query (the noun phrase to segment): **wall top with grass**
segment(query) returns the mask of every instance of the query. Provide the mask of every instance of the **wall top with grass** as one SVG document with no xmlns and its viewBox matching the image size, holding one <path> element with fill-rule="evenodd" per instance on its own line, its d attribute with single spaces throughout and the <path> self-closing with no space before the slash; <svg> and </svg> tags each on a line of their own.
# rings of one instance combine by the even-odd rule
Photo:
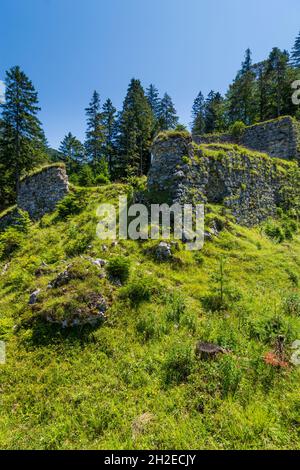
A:
<svg viewBox="0 0 300 470">
<path fill-rule="evenodd" d="M 235 143 L 257 151 L 264 152 L 273 157 L 290 160 L 296 159 L 300 161 L 300 123 L 291 117 L 286 116 L 276 119 L 259 123 L 246 127 L 233 126 L 232 131 L 228 133 L 220 134 L 215 134 L 199 136 L 193 136 L 193 140 L 198 144 L 207 143 Z"/>
</svg>

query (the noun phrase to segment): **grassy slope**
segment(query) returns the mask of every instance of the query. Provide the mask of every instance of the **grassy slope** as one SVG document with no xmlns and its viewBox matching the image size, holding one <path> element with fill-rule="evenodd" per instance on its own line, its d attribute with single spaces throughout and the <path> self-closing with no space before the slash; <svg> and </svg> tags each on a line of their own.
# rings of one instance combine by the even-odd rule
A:
<svg viewBox="0 0 300 470">
<path fill-rule="evenodd" d="M 18 449 L 99 449 L 146 448 L 207 449 L 299 448 L 300 403 L 299 390 L 299 368 L 278 371 L 264 363 L 262 356 L 272 348 L 274 337 L 281 332 L 285 334 L 288 344 L 300 337 L 300 317 L 285 314 L 282 299 L 299 290 L 296 286 L 300 270 L 300 237 L 296 236 L 292 242 L 276 244 L 255 229 L 250 230 L 229 224 L 213 242 L 207 242 L 201 254 L 186 251 L 182 245 L 175 255 L 175 261 L 161 264 L 154 259 L 149 249 L 158 243 L 125 241 L 103 253 L 100 240 L 94 239 L 96 219 L 95 206 L 98 200 L 112 200 L 125 188 L 113 186 L 83 194 L 84 211 L 65 222 L 55 220 L 55 215 L 47 216 L 32 228 L 13 257 L 6 273 L 0 277 L 0 338 L 7 342 L 7 364 L 0 366 L 0 447 Z M 64 331 L 39 321 L 27 322 L 34 315 L 42 315 L 54 308 L 60 314 L 73 305 L 75 292 L 88 293 L 96 291 L 104 293 L 112 301 L 106 322 L 97 328 L 87 328 Z M 101 259 L 121 254 L 130 258 L 132 269 L 129 287 L 118 288 L 91 271 L 82 279 L 75 279 L 63 288 L 50 292 L 45 286 L 73 259 L 80 265 L 82 252 Z M 202 299 L 217 288 L 215 280 L 222 254 L 227 258 L 225 284 L 230 293 L 226 310 L 212 313 Z M 201 339 L 213 341 L 232 350 L 232 354 L 210 362 L 197 361 L 194 352 L 196 342 Z M 128 292 L 138 286 L 142 279 L 152 294 L 150 299 L 133 306 L 128 299 Z M 33 312 L 28 305 L 29 294 L 38 287 L 43 289 L 39 310 Z M 44 260 L 53 271 L 36 278 L 35 271 Z"/>
</svg>

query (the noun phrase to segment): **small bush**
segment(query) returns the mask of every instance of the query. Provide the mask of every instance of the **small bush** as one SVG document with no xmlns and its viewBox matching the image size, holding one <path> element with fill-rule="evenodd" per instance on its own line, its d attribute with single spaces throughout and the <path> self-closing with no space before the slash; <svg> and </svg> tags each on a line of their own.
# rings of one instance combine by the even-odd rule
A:
<svg viewBox="0 0 300 470">
<path fill-rule="evenodd" d="M 143 302 L 149 301 L 154 293 L 157 289 L 151 277 L 143 277 L 142 278 L 138 278 L 134 280 L 125 288 L 123 290 L 120 297 L 128 298 L 133 306 L 137 306 Z"/>
<path fill-rule="evenodd" d="M 249 334 L 250 338 L 254 339 L 258 339 L 266 344 L 273 344 L 276 338 L 280 335 L 284 336 L 287 342 L 292 341 L 295 335 L 291 322 L 281 316 L 277 315 L 272 316 L 272 317 L 255 322 L 249 322 Z"/>
<path fill-rule="evenodd" d="M 271 221 L 270 221 L 266 224 L 265 229 L 265 234 L 270 238 L 275 241 L 279 243 L 282 243 L 285 239 L 285 233 L 281 226 L 275 222 Z"/>
<path fill-rule="evenodd" d="M 117 256 L 117 257 L 112 258 L 109 262 L 106 267 L 106 270 L 109 276 L 114 280 L 119 280 L 123 285 L 128 280 L 130 273 L 130 260 L 126 258 L 121 256 Z"/>
<path fill-rule="evenodd" d="M 171 321 L 176 323 L 179 324 L 180 319 L 183 314 L 185 313 L 186 309 L 186 305 L 185 300 L 181 294 L 179 294 L 175 293 L 168 296 L 167 301 L 167 310 L 166 315 L 167 321 Z"/>
<path fill-rule="evenodd" d="M 28 233 L 32 222 L 29 216 L 28 212 L 18 209 L 18 211 L 14 219 L 14 225 L 17 231 L 19 231 L 26 234 Z"/>
<path fill-rule="evenodd" d="M 299 283 L 299 278 L 298 274 L 291 270 L 290 269 L 286 269 L 287 274 L 290 281 L 295 287 L 298 287 Z"/>
<path fill-rule="evenodd" d="M 144 311 L 140 318 L 137 320 L 136 327 L 137 332 L 141 335 L 144 341 L 148 341 L 154 339 L 158 339 L 162 334 L 166 333 L 166 326 L 162 321 L 160 317 L 153 312 L 152 306 L 151 309 Z"/>
<path fill-rule="evenodd" d="M 185 382 L 189 375 L 191 374 L 193 366 L 193 357 L 191 348 L 189 345 L 181 344 L 175 344 L 168 352 L 164 364 L 163 363 L 164 380 L 167 385 L 171 384 L 175 384 L 177 385 L 183 382 Z"/>
<path fill-rule="evenodd" d="M 285 314 L 295 316 L 300 316 L 300 295 L 296 293 L 292 293 L 283 300 L 283 310 Z"/>
<path fill-rule="evenodd" d="M 239 139 L 243 134 L 246 128 L 246 125 L 241 121 L 236 121 L 230 128 L 230 132 L 233 137 L 237 139 Z"/>
<path fill-rule="evenodd" d="M 4 259 L 8 257 L 13 254 L 16 250 L 20 248 L 23 242 L 24 238 L 24 236 L 22 232 L 20 232 L 18 228 L 14 227 L 8 227 L 0 236 L 0 258 Z"/>
<path fill-rule="evenodd" d="M 107 176 L 104 174 L 99 174 L 95 179 L 95 184 L 98 185 L 105 185 L 110 183 L 108 176 Z"/>
<path fill-rule="evenodd" d="M 75 215 L 81 212 L 83 206 L 81 198 L 76 198 L 75 194 L 69 193 L 63 200 L 58 203 L 57 208 L 59 218 L 65 218 L 71 215 Z"/>
</svg>

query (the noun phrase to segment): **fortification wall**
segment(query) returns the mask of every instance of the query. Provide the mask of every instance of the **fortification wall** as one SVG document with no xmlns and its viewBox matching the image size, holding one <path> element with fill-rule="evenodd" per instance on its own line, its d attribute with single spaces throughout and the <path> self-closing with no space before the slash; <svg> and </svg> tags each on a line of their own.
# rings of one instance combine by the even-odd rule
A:
<svg viewBox="0 0 300 470">
<path fill-rule="evenodd" d="M 19 193 L 17 199 L 17 207 L 28 212 L 30 217 L 34 220 L 37 220 L 47 213 L 52 212 L 55 208 L 57 203 L 64 198 L 68 191 L 69 187 L 67 174 L 64 166 L 60 165 L 53 165 L 40 170 L 32 175 L 25 178 L 21 183 Z"/>
<path fill-rule="evenodd" d="M 289 191 L 300 192 L 299 187 L 295 188 L 295 178 L 298 177 L 300 182 L 300 171 L 297 163 L 272 158 L 267 155 L 256 152 L 231 144 L 212 144 L 198 146 L 192 143 L 191 137 L 183 136 L 175 136 L 162 140 L 158 138 L 154 143 L 152 150 L 153 159 L 148 178 L 148 190 L 151 201 L 157 198 L 161 202 L 197 203 L 201 202 L 220 203 L 231 210 L 238 223 L 249 226 L 256 225 L 266 218 L 275 214 L 278 207 L 285 207 L 289 198 Z"/>
<path fill-rule="evenodd" d="M 290 160 L 295 159 L 300 160 L 300 123 L 294 119 L 288 116 L 274 120 L 257 124 L 252 126 L 246 127 L 240 136 L 236 137 L 229 133 L 225 134 L 218 134 L 192 137 L 197 144 L 206 143 L 235 143 L 257 151 L 264 152 L 273 157 Z"/>
</svg>

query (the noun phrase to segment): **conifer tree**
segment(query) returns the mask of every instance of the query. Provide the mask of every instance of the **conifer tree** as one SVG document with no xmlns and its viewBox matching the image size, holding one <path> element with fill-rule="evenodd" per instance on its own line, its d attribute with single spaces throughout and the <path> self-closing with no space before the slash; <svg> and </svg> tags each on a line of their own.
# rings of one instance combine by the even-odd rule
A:
<svg viewBox="0 0 300 470">
<path fill-rule="evenodd" d="M 291 57 L 290 62 L 292 66 L 296 68 L 300 68 L 300 31 L 295 41 L 295 43 L 291 53 Z"/>
<path fill-rule="evenodd" d="M 167 93 L 165 93 L 160 103 L 159 114 L 159 124 L 160 130 L 170 130 L 176 128 L 176 127 L 178 123 L 178 118 L 177 113 L 171 98 Z"/>
<path fill-rule="evenodd" d="M 204 97 L 201 91 L 200 91 L 195 100 L 192 109 L 192 121 L 191 126 L 192 134 L 195 135 L 200 135 L 204 133 L 205 129 L 205 102 Z"/>
<path fill-rule="evenodd" d="M 231 85 L 227 94 L 228 106 L 228 113 L 230 122 L 241 121 L 248 125 L 252 124 L 257 116 L 259 104 L 258 101 L 256 81 L 256 75 L 252 66 L 251 53 L 250 49 L 246 49 L 245 58 L 242 64 L 241 69 L 238 73 L 232 85 Z"/>
<path fill-rule="evenodd" d="M 72 172 L 76 170 L 84 162 L 85 158 L 85 150 L 83 145 L 75 136 L 74 137 L 70 131 L 64 138 L 60 145 L 59 150 L 61 152 L 63 160 L 66 163 L 67 171 Z"/>
<path fill-rule="evenodd" d="M 211 91 L 208 96 L 205 102 L 205 133 L 209 133 L 220 132 L 224 131 L 226 128 L 225 118 L 224 111 L 224 100 L 221 94 L 218 92 Z"/>
<path fill-rule="evenodd" d="M 15 66 L 6 72 L 5 85 L 5 102 L 1 104 L 2 113 L 1 130 L 1 159 L 0 163 L 3 167 L 8 179 L 18 192 L 20 183 L 20 179 L 23 173 L 29 170 L 42 161 L 46 159 L 45 151 L 46 141 L 44 133 L 37 115 L 40 110 L 38 103 L 38 96 L 32 83 L 19 66 Z"/>
<path fill-rule="evenodd" d="M 151 141 L 153 125 L 153 114 L 147 98 L 139 80 L 132 79 L 129 85 L 126 97 L 123 104 L 123 108 L 119 120 L 119 127 L 118 146 L 119 158 L 117 172 L 118 177 L 144 174 L 148 171 L 150 160 L 149 150 Z"/>
<path fill-rule="evenodd" d="M 277 48 L 273 48 L 268 59 L 264 79 L 267 86 L 266 90 L 267 112 L 266 119 L 272 119 L 288 113 L 291 107 L 291 98 L 290 77 L 288 67 L 289 57 L 288 53 Z"/>
<path fill-rule="evenodd" d="M 101 160 L 103 157 L 103 145 L 105 140 L 104 127 L 102 121 L 102 117 L 100 103 L 100 98 L 98 92 L 94 91 L 90 104 L 86 110 L 87 122 L 87 126 L 85 146 L 87 156 L 91 164 L 95 168 L 101 164 Z"/>
<path fill-rule="evenodd" d="M 115 155 L 116 134 L 117 130 L 116 121 L 116 109 L 113 105 L 111 100 L 107 99 L 103 106 L 102 111 L 102 121 L 105 139 L 104 142 L 104 153 L 106 160 L 108 164 L 110 175 L 113 171 L 113 162 Z"/>
<path fill-rule="evenodd" d="M 160 111 L 160 101 L 158 89 L 152 84 L 150 84 L 146 91 L 146 95 L 151 108 L 154 115 L 156 119 L 159 119 Z"/>
</svg>

